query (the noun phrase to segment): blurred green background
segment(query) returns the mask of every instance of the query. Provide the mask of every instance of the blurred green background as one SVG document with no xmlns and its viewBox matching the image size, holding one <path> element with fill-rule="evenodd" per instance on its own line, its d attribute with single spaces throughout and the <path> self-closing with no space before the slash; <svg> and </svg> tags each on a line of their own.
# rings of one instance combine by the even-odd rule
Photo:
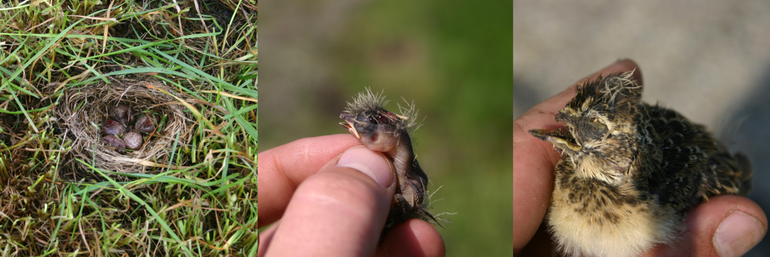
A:
<svg viewBox="0 0 770 257">
<path fill-rule="evenodd" d="M 401 97 L 416 104 L 423 124 L 413 135 L 419 160 L 430 179 L 429 191 L 443 186 L 434 196 L 433 213 L 456 212 L 442 217 L 453 222 L 438 229 L 446 242 L 447 256 L 512 256 L 512 250 L 512 86 L 512 2 L 411 1 L 399 0 L 377 1 L 354 0 L 322 1 L 289 0 L 262 3 L 260 100 L 260 142 L 262 151 L 300 138 L 347 132 L 339 124 L 339 114 L 356 93 L 370 86 L 374 92 L 384 91 L 391 102 L 388 106 L 391 111 L 397 110 L 396 103 L 404 103 Z"/>
</svg>

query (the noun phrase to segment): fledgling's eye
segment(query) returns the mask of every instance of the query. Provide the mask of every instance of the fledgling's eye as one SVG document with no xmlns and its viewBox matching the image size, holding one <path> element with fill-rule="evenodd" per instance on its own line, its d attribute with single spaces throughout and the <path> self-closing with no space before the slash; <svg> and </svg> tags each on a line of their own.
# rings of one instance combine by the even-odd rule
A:
<svg viewBox="0 0 770 257">
<path fill-rule="evenodd" d="M 590 120 L 586 120 L 578 124 L 578 129 L 580 132 L 581 136 L 587 139 L 591 139 L 596 140 L 604 138 L 604 137 L 608 131 L 608 127 L 595 118 Z"/>
<path fill-rule="evenodd" d="M 369 122 L 374 124 L 378 124 L 382 123 L 380 121 L 382 117 L 378 114 L 374 114 L 376 115 L 369 116 L 368 119 Z"/>
<path fill-rule="evenodd" d="M 375 124 L 387 124 L 388 122 L 388 118 L 378 113 L 379 114 L 370 115 L 368 119 L 369 122 Z"/>
</svg>

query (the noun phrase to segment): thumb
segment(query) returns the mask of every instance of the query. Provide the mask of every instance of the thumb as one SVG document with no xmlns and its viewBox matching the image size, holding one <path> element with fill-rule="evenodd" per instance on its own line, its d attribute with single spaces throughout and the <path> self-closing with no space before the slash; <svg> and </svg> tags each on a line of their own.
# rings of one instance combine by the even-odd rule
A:
<svg viewBox="0 0 770 257">
<path fill-rule="evenodd" d="M 748 198 L 734 195 L 721 195 L 710 198 L 687 213 L 685 220 L 687 228 L 682 237 L 669 245 L 657 247 L 644 256 L 719 256 L 724 257 L 741 256 L 759 243 L 767 232 L 767 217 L 760 207 Z"/>
<path fill-rule="evenodd" d="M 271 240 L 266 256 L 320 256 L 346 256 L 369 255 L 373 254 L 386 219 L 395 189 L 392 164 L 381 154 L 361 146 L 351 148 L 321 168 L 318 173 L 307 178 L 296 190 Z M 303 247 L 296 247 L 300 241 Z"/>
<path fill-rule="evenodd" d="M 336 166 L 341 167 L 345 167 L 354 169 L 368 176 L 384 188 L 394 190 L 390 193 L 391 197 L 395 191 L 395 184 L 393 178 L 393 173 L 394 175 L 392 164 L 380 153 L 369 150 L 362 146 L 354 147 L 346 151 L 342 154 L 337 162 Z"/>
</svg>

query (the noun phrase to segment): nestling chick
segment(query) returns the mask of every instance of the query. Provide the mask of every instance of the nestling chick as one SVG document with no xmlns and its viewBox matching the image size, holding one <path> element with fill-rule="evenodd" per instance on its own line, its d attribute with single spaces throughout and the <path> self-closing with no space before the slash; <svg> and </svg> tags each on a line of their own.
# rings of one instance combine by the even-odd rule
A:
<svg viewBox="0 0 770 257">
<path fill-rule="evenodd" d="M 105 135 L 110 135 L 119 136 L 123 135 L 124 132 L 125 134 L 125 127 L 119 122 L 113 120 L 109 120 L 105 122 L 105 123 L 101 128 L 101 132 Z"/>
<path fill-rule="evenodd" d="M 147 114 L 142 114 L 136 121 L 135 126 L 135 130 L 143 134 L 148 134 L 152 133 L 155 129 L 157 122 L 157 120 L 153 117 L 152 116 Z"/>
<path fill-rule="evenodd" d="M 143 140 L 142 136 L 138 133 L 134 131 L 127 132 L 124 136 L 123 140 L 125 144 L 125 147 L 132 150 L 137 150 L 142 146 Z"/>
<path fill-rule="evenodd" d="M 345 122 L 339 123 L 344 127 L 364 145 L 371 150 L 382 152 L 393 162 L 396 172 L 396 179 L 397 187 L 386 224 L 386 230 L 394 225 L 405 221 L 411 218 L 418 218 L 440 224 L 427 210 L 425 201 L 427 189 L 427 176 L 420 167 L 413 151 L 412 144 L 408 130 L 413 127 L 416 113 L 413 107 L 402 109 L 403 114 L 399 115 L 385 110 L 383 106 L 388 103 L 381 94 L 374 94 L 368 88 L 365 93 L 360 93 L 352 103 L 348 103 L 346 110 L 340 116 Z"/>
<path fill-rule="evenodd" d="M 671 243 L 685 228 L 683 221 L 685 212 L 709 197 L 722 194 L 747 194 L 751 188 L 751 166 L 746 156 L 739 153 L 734 156 L 702 126 L 692 123 L 675 111 L 656 105 L 650 105 L 641 101 L 642 86 L 632 79 L 632 71 L 589 81 L 578 87 L 577 94 L 556 116 L 556 120 L 565 123 L 567 129 L 537 129 L 529 132 L 538 138 L 550 142 L 562 156 L 555 168 L 555 185 L 547 217 L 550 231 L 558 245 L 559 250 L 569 256 L 638 256 L 658 244 Z"/>
<path fill-rule="evenodd" d="M 124 141 L 118 137 L 113 135 L 107 135 L 103 137 L 103 140 L 108 143 L 111 147 L 115 148 L 115 150 L 119 152 L 123 152 L 126 147 Z"/>
<path fill-rule="evenodd" d="M 115 119 L 120 122 L 125 126 L 128 126 L 133 116 L 131 108 L 129 106 L 122 104 L 118 105 L 112 109 L 110 109 L 110 115 Z"/>
</svg>

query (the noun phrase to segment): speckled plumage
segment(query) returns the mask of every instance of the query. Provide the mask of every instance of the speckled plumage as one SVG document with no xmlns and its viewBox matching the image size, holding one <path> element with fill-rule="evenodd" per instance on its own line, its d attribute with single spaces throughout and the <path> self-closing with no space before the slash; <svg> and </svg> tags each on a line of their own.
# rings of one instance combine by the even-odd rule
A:
<svg viewBox="0 0 770 257">
<path fill-rule="evenodd" d="M 565 123 L 567 129 L 542 129 L 530 131 L 534 136 L 552 143 L 562 157 L 555 167 L 555 185 L 547 217 L 550 231 L 562 252 L 569 256 L 638 256 L 658 243 L 669 243 L 684 230 L 683 216 L 686 211 L 712 196 L 723 194 L 747 194 L 751 187 L 751 168 L 747 156 L 740 154 L 733 155 L 702 126 L 691 122 L 675 111 L 656 105 L 650 105 L 641 101 L 642 86 L 632 79 L 632 71 L 621 74 L 611 74 L 605 78 L 599 77 L 578 87 L 577 95 L 556 116 L 556 120 Z"/>
<path fill-rule="evenodd" d="M 439 224 L 435 217 L 428 212 L 427 176 L 420 166 L 413 151 L 409 130 L 413 129 L 417 126 L 416 119 L 417 112 L 411 103 L 406 107 L 398 106 L 402 114 L 397 114 L 387 111 L 384 107 L 387 102 L 382 94 L 375 94 L 368 89 L 364 92 L 359 94 L 340 116 L 345 122 L 340 123 L 364 145 L 371 150 L 382 152 L 392 161 L 396 172 L 395 176 L 397 187 L 387 220 L 385 230 L 410 218 L 417 218 Z"/>
</svg>

